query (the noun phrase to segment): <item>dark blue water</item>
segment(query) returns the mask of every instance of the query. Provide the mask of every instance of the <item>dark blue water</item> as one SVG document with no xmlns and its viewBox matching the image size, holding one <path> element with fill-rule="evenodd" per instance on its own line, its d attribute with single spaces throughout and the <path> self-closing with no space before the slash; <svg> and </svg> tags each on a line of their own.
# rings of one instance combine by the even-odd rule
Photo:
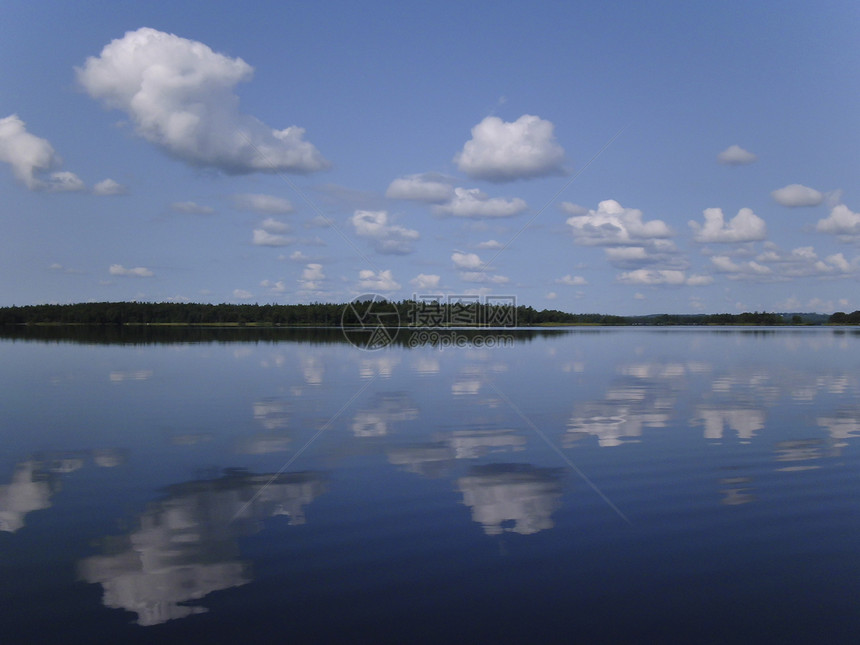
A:
<svg viewBox="0 0 860 645">
<path fill-rule="evenodd" d="M 507 346 L 431 348 L 401 344 L 368 353 L 328 335 L 253 336 L 130 339 L 0 340 L 0 643 L 134 643 L 307 642 L 856 643 L 860 619 L 860 336 L 847 329 L 589 329 L 545 335 L 517 334 Z"/>
</svg>

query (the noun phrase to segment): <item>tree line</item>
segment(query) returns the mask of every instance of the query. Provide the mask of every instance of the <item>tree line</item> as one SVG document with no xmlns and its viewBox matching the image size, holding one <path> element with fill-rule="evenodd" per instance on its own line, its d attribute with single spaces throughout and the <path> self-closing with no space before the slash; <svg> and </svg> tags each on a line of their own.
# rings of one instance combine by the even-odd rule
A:
<svg viewBox="0 0 860 645">
<path fill-rule="evenodd" d="M 62 324 L 85 325 L 149 325 L 153 324 L 202 325 L 312 326 L 327 327 L 374 324 L 376 318 L 383 323 L 405 327 L 500 327 L 579 324 L 595 325 L 731 325 L 840 324 L 860 324 L 860 310 L 850 313 L 838 312 L 831 315 L 758 312 L 707 314 L 665 314 L 642 316 L 620 316 L 591 313 L 572 313 L 551 309 L 537 310 L 530 306 L 471 301 L 443 302 L 369 300 L 348 303 L 274 304 L 221 304 L 150 302 L 111 302 L 15 306 L 0 308 L 0 325 Z"/>
</svg>

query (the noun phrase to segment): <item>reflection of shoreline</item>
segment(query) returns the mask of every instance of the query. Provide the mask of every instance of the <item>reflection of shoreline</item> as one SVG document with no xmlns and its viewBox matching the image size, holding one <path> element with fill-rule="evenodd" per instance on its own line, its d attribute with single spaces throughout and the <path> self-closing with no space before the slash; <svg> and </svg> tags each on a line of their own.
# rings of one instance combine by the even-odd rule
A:
<svg viewBox="0 0 860 645">
<path fill-rule="evenodd" d="M 153 504 L 141 515 L 139 528 L 126 535 L 106 540 L 103 554 L 89 557 L 79 561 L 79 575 L 85 582 L 102 584 L 104 606 L 136 612 L 138 624 L 149 626 L 207 611 L 203 606 L 185 604 L 204 597 L 212 592 L 246 584 L 252 580 L 247 564 L 239 559 L 238 538 L 259 531 L 263 519 L 279 515 L 287 515 L 291 525 L 305 524 L 304 507 L 325 491 L 323 477 L 317 473 L 252 474 L 241 471 L 229 471 L 218 479 L 192 481 L 168 487 L 166 498 Z"/>
</svg>

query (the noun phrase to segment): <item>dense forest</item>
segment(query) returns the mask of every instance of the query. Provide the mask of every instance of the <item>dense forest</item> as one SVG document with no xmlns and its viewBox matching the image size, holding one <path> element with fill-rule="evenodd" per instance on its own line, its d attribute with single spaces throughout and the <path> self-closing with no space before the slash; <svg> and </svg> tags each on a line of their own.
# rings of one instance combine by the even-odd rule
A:
<svg viewBox="0 0 860 645">
<path fill-rule="evenodd" d="M 580 314 L 508 304 L 494 304 L 468 301 L 431 303 L 406 300 L 396 302 L 382 300 L 343 304 L 318 303 L 285 305 L 277 304 L 204 304 L 182 303 L 116 302 L 0 307 L 0 325 L 65 324 L 114 325 L 149 325 L 153 324 L 202 325 L 312 326 L 327 327 L 361 325 L 378 319 L 384 323 L 406 327 L 483 326 L 498 327 L 583 324 L 597 325 L 721 325 L 852 324 L 860 324 L 860 310 L 852 313 L 838 312 L 831 314 L 749 312 L 738 314 L 664 314 L 644 316 L 620 316 L 584 313 Z"/>
</svg>

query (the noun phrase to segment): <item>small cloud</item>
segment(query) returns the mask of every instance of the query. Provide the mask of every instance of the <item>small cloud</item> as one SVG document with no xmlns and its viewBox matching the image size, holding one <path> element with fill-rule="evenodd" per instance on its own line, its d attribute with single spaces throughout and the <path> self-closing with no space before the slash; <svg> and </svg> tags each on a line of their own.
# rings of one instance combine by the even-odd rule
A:
<svg viewBox="0 0 860 645">
<path fill-rule="evenodd" d="M 289 260 L 296 262 L 306 262 L 311 258 L 298 250 L 289 255 Z"/>
<path fill-rule="evenodd" d="M 480 249 L 497 250 L 503 248 L 502 244 L 494 239 L 492 239 L 487 241 L 476 244 L 476 248 Z"/>
<path fill-rule="evenodd" d="M 547 300 L 553 300 L 557 299 L 557 294 L 554 292 L 550 292 L 545 295 Z"/>
<path fill-rule="evenodd" d="M 247 300 L 253 298 L 253 294 L 246 290 L 240 289 L 235 289 L 233 292 L 233 296 L 238 299 Z"/>
<path fill-rule="evenodd" d="M 514 122 L 505 122 L 494 116 L 489 116 L 471 129 L 472 138 L 464 145 L 463 150 L 453 158 L 460 170 L 473 179 L 482 179 L 494 182 L 503 182 L 542 176 L 563 174 L 564 151 L 555 138 L 553 122 L 526 113 Z"/>
<path fill-rule="evenodd" d="M 210 214 L 214 212 L 214 209 L 208 206 L 198 204 L 192 201 L 184 201 L 180 202 L 175 202 L 170 205 L 171 209 L 177 212 L 188 214 Z"/>
<path fill-rule="evenodd" d="M 727 222 L 720 208 L 708 208 L 703 211 L 704 217 L 704 225 L 694 221 L 688 222 L 694 233 L 694 241 L 701 243 L 740 243 L 763 240 L 766 236 L 766 223 L 749 208 L 741 208 L 736 216 Z"/>
<path fill-rule="evenodd" d="M 824 194 L 812 188 L 798 184 L 791 184 L 771 192 L 772 198 L 778 203 L 787 207 L 793 207 L 816 206 L 820 204 L 824 201 Z"/>
<path fill-rule="evenodd" d="M 425 290 L 438 289 L 440 282 L 440 276 L 433 274 L 420 274 L 409 281 L 416 289 Z"/>
<path fill-rule="evenodd" d="M 463 270 L 472 270 L 481 268 L 483 263 L 477 254 L 471 253 L 454 252 L 451 257 L 454 264 L 455 268 Z"/>
<path fill-rule="evenodd" d="M 356 210 L 350 220 L 357 235 L 371 240 L 377 252 L 385 254 L 407 254 L 413 252 L 413 243 L 421 237 L 418 231 L 389 223 L 388 213 L 384 211 L 374 211 Z"/>
<path fill-rule="evenodd" d="M 758 159 L 757 155 L 744 149 L 737 145 L 732 145 L 717 155 L 718 162 L 725 165 L 745 165 L 753 163 Z"/>
<path fill-rule="evenodd" d="M 254 229 L 253 232 L 252 242 L 254 245 L 272 247 L 281 247 L 289 245 L 295 241 L 294 238 L 283 235 L 272 233 L 262 228 L 258 229 Z"/>
<path fill-rule="evenodd" d="M 110 266 L 109 271 L 110 275 L 130 277 L 151 277 L 155 274 L 149 269 L 144 267 L 126 268 L 122 265 L 118 264 L 114 264 Z"/>
<path fill-rule="evenodd" d="M 323 271 L 323 266 L 318 263 L 309 263 L 305 267 L 299 280 L 302 290 L 309 291 L 315 291 L 321 289 L 321 283 L 326 277 Z"/>
<path fill-rule="evenodd" d="M 84 190 L 86 187 L 83 181 L 74 173 L 67 171 L 51 172 L 48 182 L 43 187 L 50 192 L 76 192 Z"/>
<path fill-rule="evenodd" d="M 0 162 L 8 163 L 11 167 L 15 178 L 31 190 L 49 190 L 51 185 L 38 177 L 40 175 L 59 165 L 61 161 L 50 144 L 47 140 L 34 135 L 27 131 L 26 123 L 15 114 L 0 119 Z"/>
<path fill-rule="evenodd" d="M 490 198 L 484 193 L 478 189 L 455 188 L 453 198 L 447 203 L 434 207 L 437 213 L 467 218 L 487 218 L 510 217 L 518 215 L 528 209 L 526 202 L 519 198 Z"/>
<path fill-rule="evenodd" d="M 285 293 L 287 289 L 285 282 L 281 280 L 273 282 L 269 280 L 263 280 L 260 284 L 261 287 L 268 290 L 270 294 L 274 294 L 279 295 Z"/>
<path fill-rule="evenodd" d="M 270 217 L 265 219 L 261 224 L 262 229 L 270 233 L 287 233 L 291 231 L 290 225 L 281 221 Z"/>
<path fill-rule="evenodd" d="M 673 233 L 666 223 L 659 219 L 643 221 L 643 212 L 637 209 L 623 207 L 619 202 L 610 199 L 599 202 L 597 210 L 590 210 L 584 215 L 575 215 L 566 220 L 579 244 L 591 246 L 636 246 L 671 237 Z"/>
<path fill-rule="evenodd" d="M 588 284 L 587 280 L 581 276 L 573 276 L 568 274 L 554 281 L 557 283 L 570 286 L 582 286 Z"/>
<path fill-rule="evenodd" d="M 286 199 L 271 195 L 263 194 L 237 194 L 232 197 L 233 205 L 239 210 L 263 213 L 268 214 L 286 214 L 292 212 L 294 209 L 291 203 Z"/>
<path fill-rule="evenodd" d="M 401 285 L 395 281 L 390 270 L 383 270 L 376 272 L 369 270 L 361 270 L 359 273 L 359 281 L 358 285 L 359 289 L 371 292 L 394 291 L 401 288 Z"/>
<path fill-rule="evenodd" d="M 410 200 L 434 204 L 442 203 L 449 200 L 453 195 L 453 187 L 447 179 L 434 174 L 423 174 L 411 175 L 393 180 L 386 191 L 385 196 L 392 199 Z"/>
<path fill-rule="evenodd" d="M 122 195 L 127 193 L 127 187 L 119 183 L 112 179 L 109 178 L 95 184 L 93 188 L 93 194 L 101 196 Z"/>
</svg>

